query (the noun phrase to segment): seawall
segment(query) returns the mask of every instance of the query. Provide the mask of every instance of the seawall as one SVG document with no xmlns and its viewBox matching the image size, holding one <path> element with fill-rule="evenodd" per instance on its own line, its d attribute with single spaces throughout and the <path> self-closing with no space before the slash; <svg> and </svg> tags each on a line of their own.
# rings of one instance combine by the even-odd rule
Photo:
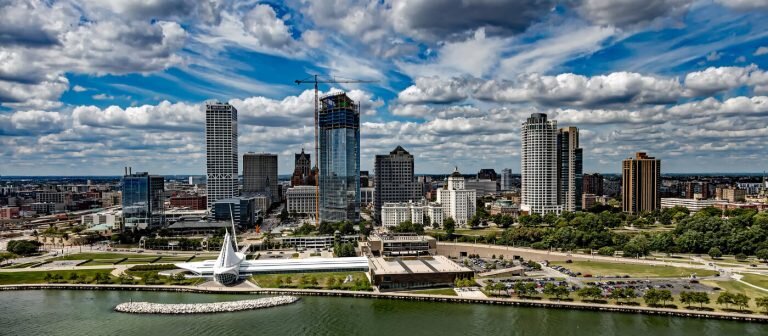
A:
<svg viewBox="0 0 768 336">
<path fill-rule="evenodd" d="M 167 291 L 197 293 L 275 295 L 326 296 L 384 299 L 473 304 L 483 304 L 562 309 L 613 312 L 619 313 L 640 314 L 695 318 L 702 318 L 763 323 L 768 323 L 768 315 L 760 314 L 749 314 L 730 312 L 717 312 L 682 309 L 659 308 L 636 306 L 626 306 L 611 304 L 539 300 L 528 300 L 516 298 L 468 298 L 454 296 L 388 292 L 384 293 L 334 290 L 304 289 L 250 288 L 206 288 L 187 286 L 155 286 L 133 285 L 110 285 L 48 284 L 32 284 L 28 285 L 0 285 L 0 291 L 9 290 L 37 290 L 44 289 L 67 290 L 118 290 L 141 291 Z"/>
<path fill-rule="evenodd" d="M 295 296 L 279 296 L 252 300 L 227 301 L 223 302 L 200 303 L 188 304 L 172 304 L 141 302 L 128 302 L 119 304 L 115 307 L 115 311 L 127 313 L 144 314 L 193 314 L 210 313 L 229 312 L 258 309 L 266 308 L 289 304 L 296 302 L 300 299 Z"/>
</svg>

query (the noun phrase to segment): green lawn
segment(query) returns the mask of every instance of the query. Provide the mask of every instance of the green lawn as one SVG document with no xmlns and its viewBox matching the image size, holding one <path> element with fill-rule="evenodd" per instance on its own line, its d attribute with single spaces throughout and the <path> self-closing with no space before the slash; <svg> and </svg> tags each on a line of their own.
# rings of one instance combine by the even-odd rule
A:
<svg viewBox="0 0 768 336">
<path fill-rule="evenodd" d="M 440 288 L 436 289 L 432 289 L 416 290 L 404 292 L 407 293 L 419 294 L 440 295 L 457 296 L 456 292 L 451 288 Z"/>
<path fill-rule="evenodd" d="M 742 280 L 751 284 L 764 288 L 768 289 L 768 276 L 764 276 L 752 274 L 743 274 L 743 276 Z M 763 292 L 765 296 L 768 296 L 768 292 Z"/>
<path fill-rule="evenodd" d="M 688 277 L 693 273 L 700 277 L 714 275 L 716 271 L 708 270 L 667 266 L 657 266 L 641 264 L 627 263 L 616 263 L 589 261 L 574 261 L 571 263 L 567 263 L 560 261 L 549 263 L 562 266 L 574 272 L 580 272 L 583 274 L 590 274 L 594 277 L 603 276 L 629 275 L 632 277 L 658 277 L 663 278 L 670 277 Z"/>
<path fill-rule="evenodd" d="M 740 293 L 744 294 L 750 298 L 749 305 L 749 309 L 757 312 L 757 308 L 755 304 L 755 298 L 768 296 L 768 292 L 764 292 L 736 281 L 702 281 L 703 284 L 714 287 L 718 287 L 722 289 L 714 294 L 710 294 L 711 305 L 704 305 L 712 308 L 721 309 L 725 307 L 720 306 L 715 303 L 720 292 L 727 291 L 733 293 Z M 735 308 L 732 305 L 731 308 Z"/>
<path fill-rule="evenodd" d="M 67 279 L 73 273 L 80 275 L 84 275 L 89 282 L 92 281 L 94 276 L 98 273 L 104 273 L 109 274 L 112 269 L 101 269 L 99 270 L 87 270 L 65 271 L 40 271 L 18 272 L 0 272 L 0 284 L 4 285 L 15 284 L 31 284 L 46 283 L 44 278 L 47 272 L 53 275 L 60 275 Z"/>
<path fill-rule="evenodd" d="M 249 280 L 261 287 L 268 288 L 308 288 L 331 289 L 358 290 L 369 290 L 370 284 L 364 272 L 319 272 L 317 273 L 270 274 L 260 274 L 252 276 Z M 353 275 L 353 281 L 342 285 L 342 283 L 348 275 Z M 330 281 L 331 277 L 335 280 L 335 284 L 331 285 Z M 355 285 L 358 281 L 362 286 Z"/>
<path fill-rule="evenodd" d="M 28 263 L 14 264 L 9 266 L 5 266 L 1 268 L 8 269 L 12 269 L 25 268 L 41 263 L 39 262 L 29 262 Z"/>
<path fill-rule="evenodd" d="M 99 259 L 111 259 L 134 258 L 156 258 L 160 256 L 156 255 L 134 254 L 116 253 L 79 253 L 56 257 L 50 260 L 76 260 Z"/>
</svg>

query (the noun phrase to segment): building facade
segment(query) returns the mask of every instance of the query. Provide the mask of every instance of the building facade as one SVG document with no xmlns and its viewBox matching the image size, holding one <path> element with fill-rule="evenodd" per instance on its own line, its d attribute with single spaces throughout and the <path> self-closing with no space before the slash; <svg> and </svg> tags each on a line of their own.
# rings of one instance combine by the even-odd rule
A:
<svg viewBox="0 0 768 336">
<path fill-rule="evenodd" d="M 305 153 L 304 148 L 302 148 L 301 153 L 295 153 L 295 161 L 294 159 L 295 168 L 291 180 L 291 186 L 308 185 L 314 185 L 314 182 L 310 184 L 308 180 L 312 169 L 311 164 L 311 157 L 309 153 Z"/>
<path fill-rule="evenodd" d="M 521 210 L 528 213 L 537 213 L 541 214 L 552 213 L 560 214 L 563 208 L 558 199 L 558 135 L 557 122 L 553 120 L 547 120 L 547 115 L 542 113 L 533 113 L 522 126 L 521 175 Z"/>
<path fill-rule="evenodd" d="M 513 189 L 512 176 L 512 170 L 508 168 L 504 168 L 503 170 L 502 168 L 501 178 L 500 189 L 503 191 L 508 191 Z"/>
<path fill-rule="evenodd" d="M 288 213 L 294 213 L 314 216 L 316 211 L 316 186 L 294 186 L 296 187 L 289 188 L 286 193 L 286 205 Z"/>
<path fill-rule="evenodd" d="M 238 128 L 237 124 L 238 118 L 237 110 L 227 103 L 207 103 L 206 108 L 206 161 L 207 183 L 207 206 L 210 211 L 215 202 L 221 199 L 232 198 L 238 196 Z"/>
<path fill-rule="evenodd" d="M 272 203 L 276 203 L 280 202 L 280 193 L 278 190 L 278 158 L 276 154 L 262 153 L 256 153 L 250 152 L 243 155 L 243 193 L 250 193 L 267 192 L 270 196 Z"/>
<path fill-rule="evenodd" d="M 660 209 L 661 203 L 660 193 L 659 193 L 661 181 L 660 173 L 661 171 L 661 165 L 660 160 L 649 156 L 643 152 L 637 152 L 634 158 L 625 159 L 622 164 L 622 207 L 624 212 L 635 214 L 642 212 L 648 212 Z"/>
<path fill-rule="evenodd" d="M 598 173 L 591 174 L 583 174 L 583 184 L 582 193 L 587 194 L 593 194 L 599 196 L 604 195 L 603 186 L 603 176 Z M 585 206 L 582 208 L 587 209 Z"/>
<path fill-rule="evenodd" d="M 319 162 L 320 220 L 331 222 L 347 221 L 360 222 L 360 113 L 358 105 L 344 93 L 336 93 L 321 98 L 318 118 L 319 136 Z"/>
<path fill-rule="evenodd" d="M 130 173 L 122 178 L 122 204 L 125 227 L 132 228 L 142 228 L 162 226 L 164 219 L 164 176 L 150 175 L 144 171 L 139 173 Z"/>
<path fill-rule="evenodd" d="M 686 208 L 691 212 L 695 212 L 699 211 L 704 208 L 709 207 L 714 207 L 718 201 L 713 200 L 701 199 L 677 198 L 661 198 L 660 205 L 661 209 L 672 208 L 678 206 Z"/>
<path fill-rule="evenodd" d="M 415 224 L 426 226 L 437 227 L 441 226 L 444 218 L 443 207 L 439 203 L 433 202 L 430 203 L 425 201 L 419 202 L 408 201 L 410 202 L 402 202 L 384 203 L 381 210 L 381 224 L 385 227 L 393 227 L 405 221 L 409 221 Z"/>
<path fill-rule="evenodd" d="M 206 196 L 190 195 L 178 195 L 170 198 L 170 206 L 173 208 L 188 208 L 194 210 L 203 210 L 207 209 L 207 201 Z"/>
<path fill-rule="evenodd" d="M 443 189 L 438 189 L 437 197 L 437 201 L 443 208 L 444 217 L 453 219 L 457 225 L 463 226 L 467 224 L 470 218 L 476 214 L 476 189 L 465 189 L 465 180 L 456 167 L 454 172 L 447 178 L 447 183 Z"/>
<path fill-rule="evenodd" d="M 376 155 L 374 166 L 375 170 L 374 181 L 374 216 L 377 222 L 381 223 L 381 209 L 384 203 L 410 202 L 420 198 L 414 175 L 414 157 L 408 152 L 400 146 L 398 146 L 387 155 Z"/>
<path fill-rule="evenodd" d="M 252 228 L 255 223 L 255 216 L 256 206 L 254 197 L 235 197 L 237 198 L 221 199 L 216 201 L 211 212 L 215 221 L 230 222 L 234 221 L 234 224 L 242 228 Z"/>
<path fill-rule="evenodd" d="M 558 203 L 562 206 L 564 211 L 574 212 L 581 210 L 581 197 L 583 185 L 582 176 L 583 155 L 579 143 L 579 133 L 577 127 L 568 127 L 559 129 L 557 138 L 558 156 L 558 164 L 557 168 L 558 178 Z"/>
</svg>

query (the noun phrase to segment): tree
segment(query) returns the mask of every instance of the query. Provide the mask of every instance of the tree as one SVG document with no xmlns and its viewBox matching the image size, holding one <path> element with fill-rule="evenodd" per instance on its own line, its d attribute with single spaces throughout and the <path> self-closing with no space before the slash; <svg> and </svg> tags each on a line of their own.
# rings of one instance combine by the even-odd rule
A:
<svg viewBox="0 0 768 336">
<path fill-rule="evenodd" d="M 708 254 L 711 258 L 716 259 L 717 259 L 721 258 L 723 254 L 721 250 L 720 249 L 716 247 L 712 247 L 708 252 Z"/>
<path fill-rule="evenodd" d="M 768 313 L 768 297 L 761 297 L 755 299 L 755 303 L 758 308 L 762 308 L 764 311 L 764 312 Z"/>
<path fill-rule="evenodd" d="M 732 296 L 732 302 L 738 306 L 740 310 L 744 310 L 748 305 L 750 298 L 744 294 L 742 293 L 737 293 Z"/>
<path fill-rule="evenodd" d="M 768 261 L 768 248 L 764 248 L 764 249 L 757 250 L 755 254 L 758 259 L 764 261 Z"/>
<path fill-rule="evenodd" d="M 455 228 L 455 222 L 453 218 L 449 217 L 448 217 L 443 220 L 443 227 L 449 239 L 453 235 Z"/>
<path fill-rule="evenodd" d="M 652 288 L 648 290 L 647 290 L 643 296 L 643 299 L 648 306 L 657 306 L 660 301 L 660 295 L 659 290 L 655 289 L 656 288 Z"/>
<path fill-rule="evenodd" d="M 727 309 L 728 308 L 730 304 L 734 304 L 735 303 L 734 298 L 734 294 L 731 293 L 726 291 L 721 293 L 720 294 L 715 302 L 719 305 L 725 305 Z"/>
<path fill-rule="evenodd" d="M 6 251 L 19 255 L 26 256 L 31 255 L 37 252 L 42 243 L 34 240 L 10 240 L 7 244 Z"/>
<path fill-rule="evenodd" d="M 586 299 L 590 299 L 594 300 L 601 299 L 602 297 L 602 291 L 603 290 L 598 287 L 592 286 L 588 286 L 590 287 L 584 287 L 578 290 L 576 293 L 583 301 Z"/>
<path fill-rule="evenodd" d="M 615 249 L 611 247 L 607 246 L 599 248 L 597 253 L 600 255 L 605 256 L 614 256 L 615 252 Z"/>
<path fill-rule="evenodd" d="M 658 297 L 660 301 L 661 301 L 663 305 L 666 305 L 666 302 L 670 302 L 674 301 L 674 300 L 673 296 L 670 290 L 660 290 L 659 293 Z"/>
<path fill-rule="evenodd" d="M 747 260 L 747 255 L 743 253 L 739 253 L 735 255 L 735 259 L 739 261 L 743 261 Z"/>
</svg>

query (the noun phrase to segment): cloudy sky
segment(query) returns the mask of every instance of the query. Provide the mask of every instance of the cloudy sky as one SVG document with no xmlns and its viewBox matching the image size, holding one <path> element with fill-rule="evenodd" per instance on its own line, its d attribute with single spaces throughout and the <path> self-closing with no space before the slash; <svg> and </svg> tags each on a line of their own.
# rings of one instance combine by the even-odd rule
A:
<svg viewBox="0 0 768 336">
<path fill-rule="evenodd" d="M 334 78 L 373 80 L 377 83 L 322 86 L 321 91 L 344 90 L 363 105 L 361 168 L 372 169 L 373 155 L 387 153 L 399 144 L 415 155 L 418 173 L 449 173 L 455 165 L 468 174 L 483 168 L 520 170 L 520 125 L 531 112 L 546 112 L 562 126 L 579 126 L 586 171 L 619 172 L 620 160 L 639 150 L 661 158 L 664 172 L 759 172 L 768 169 L 768 0 L 567 0 L 407 0 L 352 1 L 348 0 L 229 1 L 225 0 L 0 0 L 0 175 L 119 175 L 125 165 L 159 174 L 204 174 L 204 100 L 230 101 L 239 111 L 240 150 L 279 153 L 280 174 L 293 171 L 292 153 L 312 146 L 312 90 L 292 82 L 314 74 Z"/>
</svg>

